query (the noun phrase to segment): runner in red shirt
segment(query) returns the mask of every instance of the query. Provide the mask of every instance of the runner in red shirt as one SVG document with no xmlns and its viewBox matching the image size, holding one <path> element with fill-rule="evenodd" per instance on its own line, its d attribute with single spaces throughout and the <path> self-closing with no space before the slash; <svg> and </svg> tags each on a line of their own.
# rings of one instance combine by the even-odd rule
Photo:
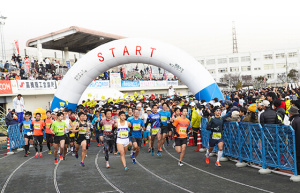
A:
<svg viewBox="0 0 300 193">
<path fill-rule="evenodd" d="M 41 120 L 41 115 L 40 113 L 36 113 L 36 120 L 33 120 L 32 123 L 33 134 L 34 140 L 34 144 L 36 152 L 35 157 L 38 157 L 38 154 L 41 158 L 42 157 L 43 139 L 43 132 L 45 128 L 45 122 Z M 39 144 L 40 148 L 40 154 L 38 151 L 37 145 Z"/>
<path fill-rule="evenodd" d="M 53 135 L 50 128 L 52 123 L 54 122 L 51 116 L 51 111 L 47 111 L 46 113 L 47 117 L 44 122 L 45 122 L 45 128 L 46 128 L 45 132 L 46 136 L 47 146 L 49 150 L 48 154 L 52 154 L 51 147 L 53 144 Z"/>
</svg>

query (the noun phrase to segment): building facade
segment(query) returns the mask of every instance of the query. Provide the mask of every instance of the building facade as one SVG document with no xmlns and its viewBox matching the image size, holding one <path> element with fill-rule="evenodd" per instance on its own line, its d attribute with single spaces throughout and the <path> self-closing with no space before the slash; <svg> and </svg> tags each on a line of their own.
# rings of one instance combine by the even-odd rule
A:
<svg viewBox="0 0 300 193">
<path fill-rule="evenodd" d="M 224 55 L 220 55 L 200 57 L 197 58 L 200 64 L 204 65 L 205 67 L 210 73 L 214 78 L 216 82 L 220 83 L 224 83 L 228 82 L 226 76 L 238 76 L 242 81 L 246 80 L 250 81 L 251 78 L 253 80 L 257 77 L 261 76 L 265 77 L 268 83 L 282 83 L 286 81 L 286 75 L 291 69 L 295 69 L 299 71 L 300 67 L 300 56 L 299 49 L 289 49 L 285 50 L 278 50 L 257 52 L 243 53 L 237 53 Z"/>
</svg>

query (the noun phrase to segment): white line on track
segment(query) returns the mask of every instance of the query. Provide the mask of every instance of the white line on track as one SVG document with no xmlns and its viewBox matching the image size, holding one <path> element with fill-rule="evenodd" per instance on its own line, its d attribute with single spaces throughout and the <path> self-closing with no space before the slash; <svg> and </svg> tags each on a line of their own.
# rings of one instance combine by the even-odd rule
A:
<svg viewBox="0 0 300 193">
<path fill-rule="evenodd" d="M 60 191 L 58 187 L 56 178 L 57 170 L 58 167 L 61 161 L 62 160 L 59 160 L 57 165 L 55 166 L 53 176 L 54 185 L 57 193 L 60 193 Z M 67 156 L 70 152 L 69 152 L 65 155 Z M 59 158 L 59 153 L 58 156 Z"/>
<path fill-rule="evenodd" d="M 192 193 L 193 193 L 193 192 L 180 186 L 168 181 L 165 179 L 152 172 L 146 168 L 136 160 L 137 163 L 145 170 L 151 174 L 164 181 L 167 183 L 169 183 L 169 184 L 178 188 L 187 192 Z"/>
<path fill-rule="evenodd" d="M 16 171 L 19 169 L 26 163 L 30 160 L 34 158 L 34 156 L 32 156 L 32 157 L 28 159 L 18 166 L 10 175 L 6 181 L 2 188 L 1 193 L 4 193 L 7 186 L 10 180 Z M 44 150 L 42 153 L 46 152 L 47 151 L 49 150 Z"/>
<path fill-rule="evenodd" d="M 5 158 L 11 155 L 6 155 L 1 158 L 0 159 L 0 160 Z"/>
<path fill-rule="evenodd" d="M 233 180 L 217 175 L 201 169 L 194 166 L 183 161 L 181 162 L 185 163 L 188 167 L 189 166 L 195 169 L 205 173 L 221 179 L 237 184 L 248 187 L 254 189 L 264 192 L 273 193 L 273 192 L 266 190 L 253 186 L 246 184 Z M 164 149 L 167 154 L 168 154 L 175 159 L 179 161 L 180 160 L 167 151 L 167 149 L 163 146 Z"/>
<path fill-rule="evenodd" d="M 95 160 L 95 164 L 98 171 L 105 181 L 112 187 L 117 191 L 120 193 L 124 193 L 119 189 L 113 184 L 108 180 L 102 172 L 98 165 L 98 156 L 101 150 L 97 153 Z"/>
</svg>

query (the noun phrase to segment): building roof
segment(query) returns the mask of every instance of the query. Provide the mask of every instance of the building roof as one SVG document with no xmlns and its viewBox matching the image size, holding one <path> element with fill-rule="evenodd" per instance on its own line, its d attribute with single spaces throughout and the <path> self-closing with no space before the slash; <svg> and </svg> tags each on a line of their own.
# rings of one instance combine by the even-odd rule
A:
<svg viewBox="0 0 300 193">
<path fill-rule="evenodd" d="M 27 47 L 37 47 L 38 41 L 42 44 L 42 48 L 45 49 L 64 50 L 65 47 L 68 47 L 68 50 L 74 52 L 85 53 L 101 45 L 114 40 L 125 38 L 125 37 L 117 35 L 102 32 L 75 26 L 70 26 L 72 27 L 67 28 L 54 32 L 41 36 L 28 40 L 26 44 Z"/>
</svg>

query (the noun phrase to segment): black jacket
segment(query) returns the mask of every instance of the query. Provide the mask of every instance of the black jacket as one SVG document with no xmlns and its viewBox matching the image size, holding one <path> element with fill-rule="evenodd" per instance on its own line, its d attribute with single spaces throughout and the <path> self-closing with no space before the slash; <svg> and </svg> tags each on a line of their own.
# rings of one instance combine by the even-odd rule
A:
<svg viewBox="0 0 300 193">
<path fill-rule="evenodd" d="M 277 115 L 277 113 L 273 110 L 269 108 L 266 108 L 264 112 L 260 115 L 260 123 L 263 127 L 264 124 L 278 124 L 279 122 Z"/>
<path fill-rule="evenodd" d="M 299 156 L 300 154 L 300 117 L 299 115 L 295 115 L 291 117 L 290 116 L 291 125 L 295 131 L 296 149 L 296 151 Z"/>
<path fill-rule="evenodd" d="M 286 113 L 284 109 L 280 107 L 275 110 L 277 113 L 282 119 L 283 122 L 284 118 L 284 117 Z"/>
</svg>

